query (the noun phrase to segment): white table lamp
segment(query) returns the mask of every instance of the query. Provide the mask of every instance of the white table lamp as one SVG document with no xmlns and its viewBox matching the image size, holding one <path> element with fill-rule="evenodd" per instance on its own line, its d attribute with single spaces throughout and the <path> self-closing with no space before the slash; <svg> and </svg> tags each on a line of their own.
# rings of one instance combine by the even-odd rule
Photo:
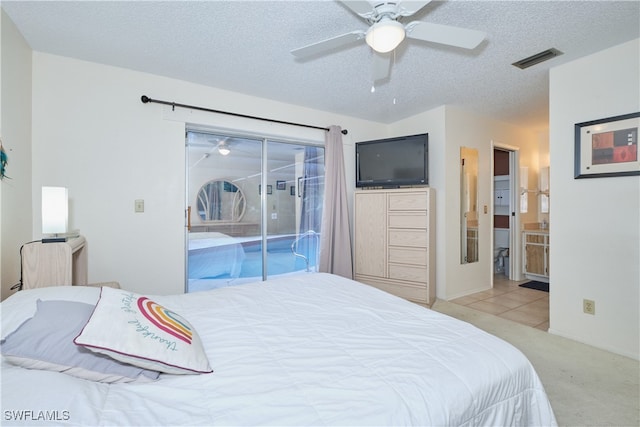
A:
<svg viewBox="0 0 640 427">
<path fill-rule="evenodd" d="M 59 234 L 65 234 L 68 230 L 68 190 L 64 187 L 46 187 L 42 186 L 42 234 L 55 237 Z"/>
</svg>

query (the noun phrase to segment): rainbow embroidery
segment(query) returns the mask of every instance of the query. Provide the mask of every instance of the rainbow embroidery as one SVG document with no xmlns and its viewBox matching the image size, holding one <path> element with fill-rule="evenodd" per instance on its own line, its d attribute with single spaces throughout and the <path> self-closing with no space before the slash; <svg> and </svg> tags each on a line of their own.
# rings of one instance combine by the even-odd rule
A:
<svg viewBox="0 0 640 427">
<path fill-rule="evenodd" d="M 145 297 L 140 297 L 136 303 L 141 313 L 158 328 L 191 345 L 193 333 L 190 325 L 177 314 L 154 302 Z"/>
</svg>

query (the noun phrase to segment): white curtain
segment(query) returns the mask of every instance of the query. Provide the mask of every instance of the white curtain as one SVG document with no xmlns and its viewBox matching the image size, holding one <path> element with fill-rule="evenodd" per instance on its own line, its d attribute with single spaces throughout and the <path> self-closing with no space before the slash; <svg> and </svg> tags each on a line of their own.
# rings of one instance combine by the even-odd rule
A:
<svg viewBox="0 0 640 427">
<path fill-rule="evenodd" d="M 351 279 L 353 278 L 352 255 L 346 187 L 343 152 L 342 134 L 340 126 L 331 126 L 325 137 L 325 192 L 321 231 L 320 248 L 319 271 L 336 274 Z"/>
</svg>

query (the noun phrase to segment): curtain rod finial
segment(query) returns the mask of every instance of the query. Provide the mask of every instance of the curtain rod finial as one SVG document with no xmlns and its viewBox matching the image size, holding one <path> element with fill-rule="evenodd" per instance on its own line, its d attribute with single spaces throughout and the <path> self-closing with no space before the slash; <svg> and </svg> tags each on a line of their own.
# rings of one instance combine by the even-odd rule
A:
<svg viewBox="0 0 640 427">
<path fill-rule="evenodd" d="M 340 132 L 344 135 L 347 135 L 348 134 L 348 130 L 344 129 Z"/>
<path fill-rule="evenodd" d="M 151 101 L 151 99 L 145 95 L 142 95 L 141 98 L 142 103 L 147 103 Z"/>
</svg>

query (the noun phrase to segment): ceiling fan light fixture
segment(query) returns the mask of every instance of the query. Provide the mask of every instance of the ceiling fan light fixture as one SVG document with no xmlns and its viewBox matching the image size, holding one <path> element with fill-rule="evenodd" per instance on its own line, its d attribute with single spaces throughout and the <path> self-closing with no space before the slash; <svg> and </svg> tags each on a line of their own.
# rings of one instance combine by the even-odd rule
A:
<svg viewBox="0 0 640 427">
<path fill-rule="evenodd" d="M 225 156 L 229 154 L 230 154 L 230 150 L 226 144 L 222 143 L 217 146 L 218 150 L 221 155 Z"/>
<path fill-rule="evenodd" d="M 366 34 L 366 41 L 369 46 L 376 51 L 382 53 L 386 53 L 395 49 L 405 38 L 405 30 L 403 25 L 397 21 L 387 18 L 376 23 L 370 27 Z"/>
</svg>

